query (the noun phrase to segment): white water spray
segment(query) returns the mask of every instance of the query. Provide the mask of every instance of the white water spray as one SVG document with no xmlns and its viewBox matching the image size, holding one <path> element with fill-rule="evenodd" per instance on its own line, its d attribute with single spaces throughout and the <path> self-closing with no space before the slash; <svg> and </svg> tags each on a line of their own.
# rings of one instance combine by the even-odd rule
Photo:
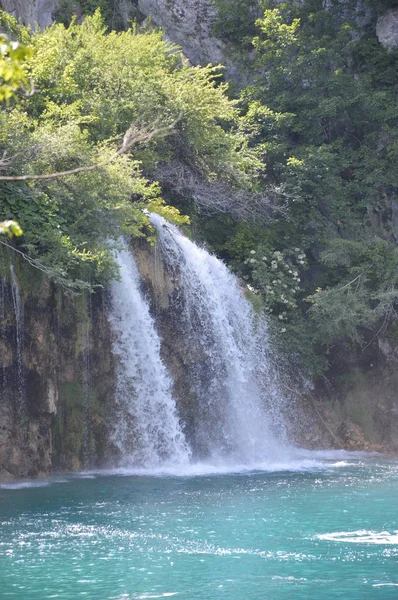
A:
<svg viewBox="0 0 398 600">
<path fill-rule="evenodd" d="M 176 228 L 154 213 L 150 218 L 158 234 L 158 241 L 166 268 L 178 282 L 179 296 L 176 300 L 178 304 L 179 326 L 183 331 L 187 364 L 189 381 L 196 398 L 196 409 L 193 445 L 199 459 L 224 464 L 256 465 L 280 459 L 287 456 L 287 449 L 282 440 L 284 436 L 280 415 L 280 404 L 283 400 L 271 369 L 267 344 L 267 333 L 265 324 L 256 319 L 250 304 L 245 298 L 236 278 L 221 261 L 193 243 Z"/>
<path fill-rule="evenodd" d="M 190 453 L 180 426 L 175 403 L 171 393 L 172 381 L 160 357 L 160 341 L 146 301 L 140 289 L 140 277 L 132 255 L 125 244 L 117 256 L 117 261 L 121 268 L 121 276 L 119 281 L 114 281 L 112 285 L 112 306 L 110 320 L 114 333 L 113 352 L 118 358 L 117 400 L 118 412 L 113 438 L 122 455 L 121 466 L 130 467 L 156 468 L 163 464 L 172 467 L 189 463 Z"/>
</svg>

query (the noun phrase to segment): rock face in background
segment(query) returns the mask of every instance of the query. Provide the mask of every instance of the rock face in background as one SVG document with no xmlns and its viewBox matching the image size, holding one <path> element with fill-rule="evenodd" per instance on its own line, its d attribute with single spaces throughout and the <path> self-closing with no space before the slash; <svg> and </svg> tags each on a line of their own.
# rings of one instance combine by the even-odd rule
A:
<svg viewBox="0 0 398 600">
<path fill-rule="evenodd" d="M 101 293 L 72 298 L 57 290 L 44 278 L 35 282 L 33 290 L 30 281 L 37 275 L 23 270 L 16 260 L 13 277 L 3 258 L 0 283 L 0 478 L 37 476 L 58 469 L 69 471 L 89 467 L 99 467 L 114 463 L 117 453 L 110 440 L 115 403 L 116 375 L 115 360 L 112 354 L 112 334 L 108 321 L 108 295 Z M 333 388 L 301 393 L 291 398 L 293 419 L 287 426 L 291 439 L 301 446 L 312 448 L 341 448 L 360 450 L 392 451 L 398 449 L 398 409 L 396 401 L 398 378 L 387 357 L 385 363 L 372 370 L 353 368 L 334 380 Z M 178 282 L 167 272 L 156 249 L 141 241 L 135 248 L 136 259 L 162 342 L 162 357 L 173 379 L 173 390 L 187 437 L 195 444 L 195 422 L 200 410 L 195 395 L 188 386 L 186 374 L 191 361 L 199 362 L 203 359 L 193 345 L 187 353 L 187 341 L 176 325 L 181 308 Z"/>
<path fill-rule="evenodd" d="M 232 61 L 226 45 L 212 34 L 213 23 L 217 13 L 214 4 L 209 0 L 138 0 L 138 7 L 141 13 L 151 18 L 154 24 L 165 30 L 167 39 L 181 46 L 186 57 L 195 65 L 218 64 L 224 65 L 228 76 L 238 77 L 237 70 Z"/>
<path fill-rule="evenodd" d="M 50 25 L 51 25 L 54 19 L 54 13 L 58 5 L 58 0 L 1 0 L 0 5 L 5 11 L 9 13 L 17 19 L 22 21 L 26 25 L 31 25 L 33 28 L 37 24 L 41 30 Z"/>
<path fill-rule="evenodd" d="M 116 21 L 126 28 L 138 9 L 142 18 L 149 17 L 153 24 L 165 30 L 167 38 L 172 42 L 181 46 L 187 58 L 194 64 L 223 64 L 226 68 L 226 73 L 236 79 L 239 75 L 236 68 L 230 58 L 227 46 L 223 42 L 212 35 L 212 27 L 216 12 L 214 5 L 210 0 L 118 0 L 113 7 Z M 34 27 L 38 25 L 41 30 L 50 25 L 54 20 L 59 0 L 0 0 L 0 7 L 25 24 Z M 81 11 L 77 10 L 78 18 L 82 16 Z"/>
<path fill-rule="evenodd" d="M 387 451 L 398 451 L 398 405 L 396 400 L 398 385 L 398 377 L 394 364 L 384 352 L 384 358 L 376 368 L 347 363 L 347 370 L 336 375 L 330 387 L 319 386 L 312 391 L 300 389 L 291 395 L 291 410 L 284 414 L 290 439 L 300 446 L 316 449 L 333 448 L 352 450 Z M 159 253 L 145 242 L 139 242 L 135 249 L 136 262 L 143 279 L 162 342 L 162 357 L 172 376 L 174 383 L 173 390 L 187 437 L 195 444 L 195 419 L 200 408 L 193 392 L 187 385 L 186 373 L 190 360 L 201 361 L 200 349 L 194 350 L 195 344 L 187 350 L 187 343 L 176 325 L 181 307 L 178 281 L 172 279 L 162 263 Z"/>
<path fill-rule="evenodd" d="M 328 390 L 320 389 L 305 393 L 298 399 L 303 415 L 302 419 L 294 423 L 292 428 L 293 434 L 302 446 L 310 448 L 320 448 L 331 447 L 352 450 L 379 451 L 398 451 L 398 406 L 397 402 L 398 376 L 393 365 L 386 364 L 371 370 L 356 368 L 335 380 Z"/>
<path fill-rule="evenodd" d="M 180 45 L 188 59 L 194 64 L 223 64 L 226 69 L 226 75 L 236 81 L 240 81 L 244 75 L 234 63 L 231 50 L 226 44 L 211 33 L 217 12 L 212 0 L 119 0 L 112 4 L 116 21 L 126 27 L 136 14 L 137 8 L 141 17 L 149 17 L 153 24 L 165 30 L 167 38 L 174 43 Z M 27 25 L 43 29 L 52 23 L 60 0 L 0 0 L 0 7 Z M 398 9 L 391 9 L 377 19 L 376 33 L 380 43 L 387 49 L 398 48 Z M 361 27 L 367 26 L 372 20 L 372 11 L 364 0 L 356 0 L 355 11 L 357 24 Z M 325 10 L 336 10 L 335 2 L 325 0 Z M 343 18 L 347 0 L 341 0 L 340 4 Z M 77 15 L 82 16 L 80 8 Z"/>
<path fill-rule="evenodd" d="M 27 273 L 15 260 L 14 276 L 10 278 L 10 273 L 3 254 L 0 294 L 0 477 L 14 476 L 23 477 L 49 473 L 53 468 L 70 470 L 102 464 L 111 451 L 108 447 L 108 423 L 113 405 L 114 387 L 113 361 L 110 344 L 103 344 L 103 340 L 110 340 L 110 333 L 101 295 L 76 299 L 65 296 L 45 279 L 41 281 L 39 273 Z M 40 281 L 33 290 L 23 283 L 27 276 Z"/>
<path fill-rule="evenodd" d="M 377 22 L 376 29 L 376 34 L 380 43 L 381 43 L 384 48 L 391 50 L 398 48 L 398 9 L 391 9 L 385 14 L 379 17 Z"/>
</svg>

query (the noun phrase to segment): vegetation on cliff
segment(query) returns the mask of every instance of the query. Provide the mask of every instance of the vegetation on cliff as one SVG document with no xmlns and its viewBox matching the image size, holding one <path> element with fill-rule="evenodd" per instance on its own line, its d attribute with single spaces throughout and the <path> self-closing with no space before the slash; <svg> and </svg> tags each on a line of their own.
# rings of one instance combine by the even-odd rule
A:
<svg viewBox="0 0 398 600">
<path fill-rule="evenodd" d="M 214 33 L 233 46 L 250 84 L 234 95 L 220 79 L 218 68 L 189 66 L 179 50 L 162 39 L 162 32 L 108 32 L 98 12 L 78 25 L 74 19 L 68 26 L 58 23 L 39 35 L 17 27 L 2 16 L 14 36 L 17 35 L 32 49 L 32 56 L 26 56 L 24 77 L 34 85 L 34 94 L 21 93 L 1 110 L 0 149 L 14 159 L 7 165 L 7 174 L 34 176 L 104 163 L 100 168 L 58 179 L 0 182 L 1 219 L 19 219 L 25 235 L 20 243 L 22 251 L 56 269 L 63 276 L 105 284 L 114 273 L 108 242 L 122 230 L 135 236 L 152 235 L 144 208 L 165 211 L 165 216 L 184 221 L 179 212 L 190 216 L 198 232 L 245 279 L 258 309 L 267 311 L 281 349 L 296 349 L 296 360 L 310 374 L 325 373 L 330 358 L 343 352 L 361 352 L 382 337 L 395 344 L 397 334 L 398 224 L 396 103 L 397 50 L 388 52 L 376 40 L 375 19 L 394 4 L 330 0 L 326 11 L 322 0 L 282 3 L 268 0 L 214 0 L 219 16 Z M 137 133 L 157 129 L 159 133 L 108 163 L 108 160 L 121 145 L 124 133 L 133 125 Z M 68 24 L 71 16 L 61 1 L 58 19 Z M 77 3 L 86 15 L 96 8 L 97 2 Z M 100 3 L 108 25 L 111 2 Z"/>
<path fill-rule="evenodd" d="M 220 12 L 215 31 L 234 44 L 250 72 L 251 84 L 241 91 L 241 102 L 245 113 L 244 130 L 267 164 L 262 185 L 278 185 L 283 191 L 288 211 L 262 229 L 233 222 L 227 232 L 224 222 L 218 231 L 226 232 L 222 243 L 216 246 L 248 281 L 274 320 L 282 347 L 301 349 L 299 359 L 312 373 L 325 371 L 330 353 L 361 351 L 380 336 L 395 341 L 397 326 L 398 275 L 397 162 L 398 153 L 396 85 L 398 52 L 384 50 L 375 36 L 375 14 L 373 2 L 358 9 L 358 2 L 329 1 L 327 11 L 322 0 L 283 3 L 266 1 L 227 2 L 215 0 Z M 383 3 L 384 11 L 392 3 Z M 245 54 L 250 47 L 250 58 Z"/>
<path fill-rule="evenodd" d="M 79 25 L 73 19 L 69 26 L 55 24 L 42 33 L 30 34 L 3 14 L 3 24 L 13 29 L 31 50 L 23 62 L 23 76 L 34 86 L 29 96 L 21 89 L 16 102 L 11 98 L 0 114 L 1 173 L 0 177 L 1 219 L 18 219 L 25 235 L 18 247 L 31 257 L 58 271 L 60 276 L 103 285 L 115 274 L 108 241 L 118 237 L 121 231 L 134 236 L 151 235 L 151 228 L 145 210 L 155 210 L 170 219 L 182 223 L 187 221 L 175 207 L 165 205 L 160 186 L 152 174 L 158 164 L 177 161 L 183 152 L 184 161 L 199 165 L 202 177 L 209 181 L 218 176 L 229 185 L 251 185 L 260 164 L 254 151 L 248 147 L 248 138 L 238 127 L 239 116 L 234 102 L 227 98 L 225 85 L 218 82 L 217 69 L 210 67 L 189 67 L 178 48 L 163 40 L 161 32 L 138 33 L 133 29 L 120 33 L 107 31 L 99 11 Z M 123 152 L 127 137 L 132 141 Z"/>
</svg>

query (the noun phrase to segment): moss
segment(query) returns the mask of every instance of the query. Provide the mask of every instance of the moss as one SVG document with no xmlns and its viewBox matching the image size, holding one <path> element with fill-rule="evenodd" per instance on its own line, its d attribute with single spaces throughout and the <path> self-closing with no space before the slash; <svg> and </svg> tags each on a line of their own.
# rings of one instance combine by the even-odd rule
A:
<svg viewBox="0 0 398 600">
<path fill-rule="evenodd" d="M 59 384 L 59 406 L 53 429 L 54 453 L 54 458 L 57 465 L 68 468 L 72 464 L 76 464 L 76 457 L 81 463 L 84 437 L 84 409 L 85 391 L 82 385 L 76 382 L 63 382 Z"/>
<path fill-rule="evenodd" d="M 365 435 L 368 440 L 374 440 L 375 436 L 375 430 L 369 388 L 369 383 L 365 375 L 358 369 L 344 377 L 344 386 L 347 391 L 342 408 L 343 417 L 349 417 L 361 427 Z"/>
<path fill-rule="evenodd" d="M 15 274 L 20 284 L 22 294 L 25 300 L 37 298 L 41 296 L 43 288 L 43 284 L 45 276 L 42 272 L 37 269 L 35 269 L 20 257 L 16 257 L 14 262 Z"/>
<path fill-rule="evenodd" d="M 246 288 L 244 290 L 244 294 L 246 298 L 251 304 L 255 313 L 260 315 L 263 314 L 264 308 L 264 303 L 262 297 L 258 294 L 253 292 Z"/>
<path fill-rule="evenodd" d="M 29 265 L 22 257 L 11 250 L 1 245 L 0 250 L 0 277 L 5 277 L 10 283 L 11 279 L 10 265 L 13 264 L 15 275 L 19 283 L 22 294 L 25 300 L 32 298 L 37 298 L 41 295 L 43 287 L 43 283 L 45 276 L 43 273 Z"/>
<path fill-rule="evenodd" d="M 2 246 L 0 246 L 0 277 L 5 277 L 9 282 L 10 278 L 10 252 L 6 247 Z"/>
<path fill-rule="evenodd" d="M 58 284 L 55 289 L 55 307 L 58 322 L 61 327 L 71 327 L 77 323 L 87 327 L 90 322 L 90 317 L 88 307 L 88 297 L 86 293 L 74 294 L 67 293 Z"/>
<path fill-rule="evenodd" d="M 84 451 L 88 449 L 91 456 L 96 456 L 97 446 L 101 441 L 96 439 L 101 433 L 107 412 L 107 408 L 98 401 L 98 391 L 95 387 L 90 389 L 77 382 L 61 382 L 59 386 L 59 406 L 53 428 L 54 464 L 62 468 L 77 469 L 82 466 L 84 459 Z"/>
</svg>

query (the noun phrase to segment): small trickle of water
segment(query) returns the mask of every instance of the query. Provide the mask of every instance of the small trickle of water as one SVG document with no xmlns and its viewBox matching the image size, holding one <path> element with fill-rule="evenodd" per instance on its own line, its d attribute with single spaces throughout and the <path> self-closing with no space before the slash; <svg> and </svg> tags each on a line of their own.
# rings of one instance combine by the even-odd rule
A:
<svg viewBox="0 0 398 600">
<path fill-rule="evenodd" d="M 121 269 L 120 281 L 114 281 L 112 285 L 112 305 L 110 320 L 114 332 L 113 351 L 118 358 L 117 398 L 118 412 L 113 438 L 122 455 L 122 466 L 156 467 L 165 464 L 176 465 L 189 463 L 190 453 L 180 426 L 174 399 L 171 393 L 172 381 L 160 357 L 160 341 L 146 301 L 140 289 L 140 277 L 133 257 L 124 243 L 123 247 L 116 257 Z"/>
<path fill-rule="evenodd" d="M 83 339 L 84 348 L 83 353 L 82 377 L 83 391 L 83 400 L 84 404 L 83 411 L 83 416 L 84 420 L 83 427 L 83 464 L 86 469 L 93 465 L 94 461 L 93 435 L 92 426 L 91 388 L 91 371 L 90 348 L 91 343 L 90 336 L 90 329 L 92 321 L 92 306 L 91 295 L 89 292 L 88 301 L 88 306 L 89 310 L 88 317 L 84 326 Z"/>
<path fill-rule="evenodd" d="M 6 329 L 5 323 L 6 321 L 6 312 L 5 308 L 7 287 L 7 281 L 5 276 L 0 277 L 0 339 L 5 341 Z M 8 384 L 7 379 L 7 372 L 4 360 L 2 361 L 1 380 L 1 396 L 4 401 L 5 398 Z"/>
<path fill-rule="evenodd" d="M 192 242 L 174 226 L 169 224 L 160 216 L 153 214 L 150 219 L 157 231 L 159 244 L 166 267 L 178 284 L 177 313 L 184 343 L 190 387 L 196 397 L 194 445 L 199 458 L 231 463 L 254 464 L 281 457 L 286 448 L 282 442 L 283 428 L 279 415 L 279 405 L 283 400 L 271 370 L 265 323 L 257 322 L 250 304 L 244 296 L 237 279 L 220 260 Z"/>
<path fill-rule="evenodd" d="M 10 262 L 11 286 L 12 299 L 15 317 L 15 321 L 17 360 L 17 378 L 18 400 L 18 410 L 23 411 L 25 404 L 26 389 L 25 380 L 25 372 L 23 359 L 24 341 L 24 309 L 17 279 L 15 274 L 13 262 Z"/>
</svg>

